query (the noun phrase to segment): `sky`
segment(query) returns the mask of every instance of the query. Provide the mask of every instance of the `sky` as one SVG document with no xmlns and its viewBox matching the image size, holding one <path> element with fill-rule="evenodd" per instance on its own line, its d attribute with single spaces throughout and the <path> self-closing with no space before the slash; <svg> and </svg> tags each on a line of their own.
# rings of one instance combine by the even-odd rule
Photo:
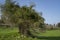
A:
<svg viewBox="0 0 60 40">
<path fill-rule="evenodd" d="M 34 8 L 37 12 L 42 12 L 44 14 L 42 15 L 45 19 L 45 23 L 51 24 L 55 24 L 59 22 L 60 22 L 60 0 L 15 0 L 18 2 L 15 2 L 22 6 L 25 5 L 30 5 L 32 3 L 36 5 Z M 0 4 L 3 4 L 5 0 L 1 1 L 3 0 L 0 0 Z M 1 12 L 0 11 L 0 13 L 1 13 Z"/>
</svg>

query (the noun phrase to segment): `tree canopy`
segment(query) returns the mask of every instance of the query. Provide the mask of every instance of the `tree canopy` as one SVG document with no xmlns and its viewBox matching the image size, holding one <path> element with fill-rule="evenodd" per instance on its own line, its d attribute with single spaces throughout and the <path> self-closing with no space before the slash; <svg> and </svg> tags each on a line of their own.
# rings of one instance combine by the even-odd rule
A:
<svg viewBox="0 0 60 40">
<path fill-rule="evenodd" d="M 36 27 L 39 28 L 43 28 L 44 23 L 44 19 L 40 14 L 39 16 L 39 12 L 37 12 L 34 8 L 33 10 L 34 5 L 30 5 L 29 7 L 27 6 L 22 6 L 21 8 L 21 6 L 17 4 L 16 5 L 14 1 L 10 0 L 5 0 L 5 4 L 3 5 L 1 9 L 2 9 L 2 18 L 5 23 L 12 25 L 18 25 L 19 27 L 19 31 L 23 34 L 27 34 L 30 29 L 30 28 L 34 28 L 34 25 L 36 29 Z"/>
</svg>

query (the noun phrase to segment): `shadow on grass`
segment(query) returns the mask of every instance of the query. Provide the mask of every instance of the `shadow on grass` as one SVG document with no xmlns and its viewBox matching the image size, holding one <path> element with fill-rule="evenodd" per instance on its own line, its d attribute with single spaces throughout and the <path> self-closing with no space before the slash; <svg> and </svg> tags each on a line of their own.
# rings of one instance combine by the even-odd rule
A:
<svg viewBox="0 0 60 40">
<path fill-rule="evenodd" d="M 44 36 L 40 36 L 35 38 L 41 39 L 44 40 L 42 39 L 49 40 L 60 40 L 60 37 L 48 37 Z"/>
</svg>

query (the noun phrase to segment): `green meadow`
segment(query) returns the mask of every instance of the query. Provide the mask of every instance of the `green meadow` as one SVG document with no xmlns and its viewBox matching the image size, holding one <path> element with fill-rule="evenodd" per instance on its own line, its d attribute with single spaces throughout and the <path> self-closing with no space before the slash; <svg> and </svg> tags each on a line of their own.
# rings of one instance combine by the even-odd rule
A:
<svg viewBox="0 0 60 40">
<path fill-rule="evenodd" d="M 30 37 L 27 38 L 27 37 L 22 38 L 24 39 L 20 38 L 20 36 L 18 32 L 18 28 L 0 28 L 0 40 L 60 40 L 60 30 L 49 30 L 47 31 L 46 29 L 46 32 L 38 34 L 38 36 L 34 38 Z"/>
</svg>

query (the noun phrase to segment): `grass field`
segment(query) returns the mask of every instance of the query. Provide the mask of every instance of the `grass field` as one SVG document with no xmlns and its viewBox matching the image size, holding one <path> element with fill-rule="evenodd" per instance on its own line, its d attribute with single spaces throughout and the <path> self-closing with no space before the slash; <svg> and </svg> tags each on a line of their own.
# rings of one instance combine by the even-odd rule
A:
<svg viewBox="0 0 60 40">
<path fill-rule="evenodd" d="M 19 33 L 18 32 L 18 28 L 0 28 L 0 40 L 22 40 L 20 37 Z M 49 31 L 44 32 L 46 33 L 41 33 L 37 35 L 39 36 L 35 38 L 27 37 L 29 38 L 25 37 L 24 40 L 60 40 L 60 30 L 51 30 Z"/>
</svg>

